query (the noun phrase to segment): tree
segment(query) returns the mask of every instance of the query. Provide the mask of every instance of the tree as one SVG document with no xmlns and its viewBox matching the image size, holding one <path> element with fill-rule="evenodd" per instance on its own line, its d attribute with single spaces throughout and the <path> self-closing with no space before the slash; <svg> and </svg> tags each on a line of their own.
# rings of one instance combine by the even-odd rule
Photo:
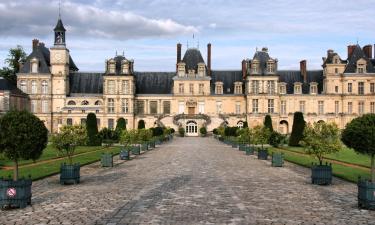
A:
<svg viewBox="0 0 375 225">
<path fill-rule="evenodd" d="M 323 161 L 324 155 L 334 153 L 340 151 L 343 147 L 340 140 L 340 133 L 338 128 L 335 123 L 324 123 L 314 122 L 313 124 L 309 124 L 305 127 L 303 135 L 302 143 L 305 148 L 305 152 L 310 155 L 314 155 L 319 161 L 321 166 Z"/>
<path fill-rule="evenodd" d="M 254 141 L 252 142 L 255 144 L 261 144 L 263 150 L 263 145 L 268 143 L 269 139 L 271 133 L 269 129 L 264 126 L 263 126 L 257 125 L 259 126 L 254 127 L 253 136 Z"/>
<path fill-rule="evenodd" d="M 117 121 L 117 124 L 115 130 L 118 134 L 120 136 L 122 131 L 126 130 L 126 121 L 125 119 L 121 117 L 121 119 L 120 117 Z"/>
<path fill-rule="evenodd" d="M 96 116 L 94 113 L 90 113 L 87 115 L 86 126 L 87 133 L 88 139 L 86 140 L 88 140 L 87 144 L 90 146 L 100 146 L 102 142 L 102 141 L 98 134 L 98 129 Z"/>
<path fill-rule="evenodd" d="M 75 149 L 77 146 L 85 144 L 87 140 L 87 133 L 85 127 L 84 127 L 80 125 L 68 125 L 62 127 L 59 133 L 53 135 L 51 140 L 54 147 L 60 152 L 68 157 L 69 163 L 71 166 L 73 163 L 73 157 Z"/>
<path fill-rule="evenodd" d="M 18 179 L 18 163 L 21 158 L 26 160 L 31 159 L 34 161 L 40 157 L 48 142 L 48 131 L 43 122 L 38 118 L 29 112 L 27 111 L 9 111 L 2 117 L 0 117 L 0 153 L 3 153 L 6 157 L 14 162 L 14 169 L 13 178 L 16 182 Z"/>
<path fill-rule="evenodd" d="M 104 143 L 108 145 L 108 147 L 114 143 L 119 140 L 119 136 L 117 132 L 113 130 L 106 127 L 105 127 L 101 130 L 100 130 L 99 134 L 98 134 L 102 141 Z"/>
<path fill-rule="evenodd" d="M 269 144 L 273 146 L 273 147 L 277 147 L 284 141 L 285 137 L 285 136 L 275 131 L 272 131 L 269 140 Z"/>
<path fill-rule="evenodd" d="M 265 117 L 264 122 L 264 126 L 269 129 L 269 131 L 273 132 L 273 128 L 271 116 L 267 114 Z"/>
<path fill-rule="evenodd" d="M 23 64 L 26 60 L 26 54 L 22 46 L 17 45 L 17 47 L 15 48 L 11 48 L 9 51 L 8 58 L 5 59 L 5 63 L 8 64 L 8 67 L 4 67 L 4 68 L 0 70 L 0 75 L 8 80 L 13 84 L 16 85 L 17 78 L 16 75 L 20 70 L 21 64 Z"/>
<path fill-rule="evenodd" d="M 145 124 L 144 120 L 139 120 L 138 123 L 138 129 L 145 129 Z"/>
<path fill-rule="evenodd" d="M 250 128 L 246 127 L 247 128 L 240 129 L 238 135 L 239 133 L 238 141 L 241 143 L 246 143 L 250 144 L 251 142 L 252 137 L 252 133 Z"/>
<path fill-rule="evenodd" d="M 342 133 L 342 140 L 345 145 L 351 148 L 353 148 L 356 152 L 369 155 L 371 158 L 371 182 L 375 183 L 375 114 L 367 114 L 353 120 L 349 123 L 346 126 Z"/>
<path fill-rule="evenodd" d="M 292 146 L 299 146 L 299 143 L 303 137 L 303 132 L 306 125 L 306 122 L 304 121 L 303 114 L 302 112 L 295 112 L 294 115 L 292 131 L 289 141 L 289 145 Z"/>
</svg>

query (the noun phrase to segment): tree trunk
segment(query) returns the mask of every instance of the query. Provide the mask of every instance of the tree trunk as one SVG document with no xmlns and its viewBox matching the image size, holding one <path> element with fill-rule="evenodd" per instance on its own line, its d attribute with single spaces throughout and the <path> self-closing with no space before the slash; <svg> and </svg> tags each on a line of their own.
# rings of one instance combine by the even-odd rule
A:
<svg viewBox="0 0 375 225">
<path fill-rule="evenodd" d="M 14 169 L 13 180 L 16 181 L 18 180 L 18 172 L 19 174 L 18 167 L 18 162 L 17 158 L 14 162 Z"/>
<path fill-rule="evenodd" d="M 373 182 L 374 184 L 375 180 L 375 154 L 372 154 L 371 157 L 371 182 Z"/>
</svg>

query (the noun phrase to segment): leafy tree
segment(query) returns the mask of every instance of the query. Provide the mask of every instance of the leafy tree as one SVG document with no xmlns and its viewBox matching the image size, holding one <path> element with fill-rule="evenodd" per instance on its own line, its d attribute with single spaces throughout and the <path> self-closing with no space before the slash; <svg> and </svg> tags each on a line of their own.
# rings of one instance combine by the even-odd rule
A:
<svg viewBox="0 0 375 225">
<path fill-rule="evenodd" d="M 314 155 L 319 161 L 320 165 L 322 165 L 324 155 L 337 152 L 341 150 L 343 146 L 340 140 L 340 133 L 338 128 L 335 123 L 319 123 L 314 122 L 313 124 L 309 124 L 305 127 L 303 135 L 302 143 L 305 148 L 306 153 L 310 155 Z"/>
<path fill-rule="evenodd" d="M 31 159 L 34 161 L 40 157 L 48 142 L 48 131 L 43 122 L 38 118 L 29 112 L 27 111 L 9 111 L 2 117 L 0 117 L 0 152 L 6 157 L 14 162 L 14 169 L 13 178 L 16 182 L 18 178 L 18 163 L 21 158 L 26 160 Z"/>
<path fill-rule="evenodd" d="M 238 141 L 241 143 L 249 143 L 249 144 L 251 143 L 252 135 L 251 129 L 247 127 L 247 128 L 240 129 L 239 132 Z"/>
<path fill-rule="evenodd" d="M 16 85 L 17 80 L 16 73 L 20 72 L 20 67 L 26 60 L 26 54 L 23 48 L 21 48 L 23 47 L 18 45 L 16 48 L 11 48 L 9 51 L 8 57 L 5 59 L 5 63 L 9 66 L 2 69 L 0 69 L 0 76 L 4 77 L 5 78 L 15 85 Z"/>
<path fill-rule="evenodd" d="M 102 142 L 102 141 L 98 133 L 97 119 L 95 114 L 93 113 L 89 113 L 87 116 L 86 124 L 87 136 L 88 136 L 87 140 L 87 144 L 90 146 L 100 146 Z"/>
<path fill-rule="evenodd" d="M 354 149 L 356 152 L 369 155 L 371 158 L 371 182 L 375 183 L 375 114 L 367 114 L 352 120 L 350 123 L 348 123 L 342 133 L 342 139 L 343 143 L 349 147 Z"/>
<path fill-rule="evenodd" d="M 269 129 L 264 126 L 257 125 L 259 126 L 255 126 L 253 130 L 254 130 L 253 136 L 254 142 L 254 144 L 261 144 L 263 150 L 263 145 L 268 143 L 269 139 L 271 133 Z"/>
<path fill-rule="evenodd" d="M 75 149 L 77 146 L 85 144 L 87 140 L 87 133 L 86 128 L 80 125 L 68 125 L 62 127 L 59 133 L 53 135 L 51 140 L 54 147 L 60 152 L 68 157 L 69 163 L 71 166 L 73 163 L 73 157 Z"/>
<path fill-rule="evenodd" d="M 289 145 L 292 146 L 299 146 L 299 143 L 303 137 L 303 132 L 306 125 L 306 123 L 304 120 L 303 113 L 301 112 L 295 112 L 294 115 L 292 131 L 291 135 L 289 139 Z"/>
<path fill-rule="evenodd" d="M 264 121 L 264 126 L 269 129 L 269 131 L 273 132 L 273 128 L 271 116 L 270 115 L 266 115 Z"/>
<path fill-rule="evenodd" d="M 148 129 L 139 129 L 138 132 L 139 141 L 144 143 L 150 140 L 151 140 L 152 136 L 152 131 Z"/>
<path fill-rule="evenodd" d="M 115 130 L 118 134 L 120 136 L 122 131 L 126 130 L 126 121 L 125 119 L 121 117 L 121 118 L 118 119 L 117 122 Z"/>
<path fill-rule="evenodd" d="M 138 130 L 134 129 L 130 129 L 132 130 L 124 130 L 121 135 L 120 139 L 120 143 L 124 145 L 125 147 L 134 144 L 138 143 L 139 137 L 138 133 L 139 134 Z"/>
<path fill-rule="evenodd" d="M 145 124 L 144 120 L 139 120 L 138 123 L 138 129 L 145 129 Z"/>
<path fill-rule="evenodd" d="M 273 147 L 277 147 L 285 140 L 285 136 L 275 131 L 272 131 L 270 135 L 269 144 L 273 146 Z"/>
<path fill-rule="evenodd" d="M 99 133 L 99 137 L 101 138 L 102 142 L 108 145 L 108 147 L 114 143 L 119 140 L 119 136 L 117 132 L 111 129 L 104 127 Z"/>
</svg>

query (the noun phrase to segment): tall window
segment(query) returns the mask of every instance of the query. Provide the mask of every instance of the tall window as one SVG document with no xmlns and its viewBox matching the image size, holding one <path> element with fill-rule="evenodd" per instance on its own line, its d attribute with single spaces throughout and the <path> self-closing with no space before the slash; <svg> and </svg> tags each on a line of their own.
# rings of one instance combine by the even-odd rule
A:
<svg viewBox="0 0 375 225">
<path fill-rule="evenodd" d="M 184 84 L 180 83 L 179 86 L 179 93 L 182 94 L 184 93 Z"/>
<path fill-rule="evenodd" d="M 185 109 L 185 103 L 183 102 L 179 102 L 179 114 L 180 114 L 184 113 Z"/>
<path fill-rule="evenodd" d="M 108 128 L 110 129 L 114 129 L 114 119 L 108 119 Z"/>
<path fill-rule="evenodd" d="M 43 100 L 42 103 L 42 113 L 46 113 L 50 110 L 48 110 L 48 104 L 49 106 L 48 101 L 49 100 Z"/>
<path fill-rule="evenodd" d="M 236 109 L 235 107 L 236 114 L 241 114 L 241 103 L 240 102 L 236 102 Z"/>
<path fill-rule="evenodd" d="M 189 84 L 189 92 L 190 94 L 194 94 L 194 84 Z"/>
<path fill-rule="evenodd" d="M 259 112 L 258 103 L 258 99 L 253 99 L 252 102 L 252 112 L 254 113 L 258 113 Z"/>
<path fill-rule="evenodd" d="M 139 100 L 138 102 L 137 100 L 137 114 L 144 114 L 145 113 L 144 106 L 144 101 L 143 100 Z"/>
<path fill-rule="evenodd" d="M 301 85 L 299 84 L 294 84 L 294 94 L 301 94 L 302 93 L 301 90 Z"/>
<path fill-rule="evenodd" d="M 371 94 L 375 93 L 375 83 L 370 83 L 370 93 L 373 93 Z"/>
<path fill-rule="evenodd" d="M 215 93 L 218 94 L 223 94 L 223 87 L 222 83 L 216 83 L 215 87 L 216 85 L 216 89 Z"/>
<path fill-rule="evenodd" d="M 67 118 L 67 122 L 66 120 L 67 125 L 71 125 L 69 126 L 73 125 L 73 121 L 72 118 Z"/>
<path fill-rule="evenodd" d="M 284 100 L 282 100 L 280 106 L 280 110 L 282 115 L 286 115 L 286 101 Z"/>
<path fill-rule="evenodd" d="M 31 94 L 36 94 L 37 92 L 37 83 L 34 79 L 31 83 Z"/>
<path fill-rule="evenodd" d="M 338 114 L 339 112 L 339 101 L 335 101 L 335 114 Z"/>
<path fill-rule="evenodd" d="M 366 65 L 362 63 L 357 63 L 357 73 L 365 73 L 366 69 L 365 70 L 366 66 Z"/>
<path fill-rule="evenodd" d="M 318 114 L 320 115 L 324 114 L 324 101 L 318 101 Z"/>
<path fill-rule="evenodd" d="M 352 114 L 353 110 L 353 103 L 352 102 L 348 102 L 348 114 Z"/>
<path fill-rule="evenodd" d="M 34 57 L 31 61 L 31 73 L 38 73 L 38 65 L 39 63 L 37 59 L 35 58 Z"/>
<path fill-rule="evenodd" d="M 150 114 L 157 114 L 157 101 L 150 101 Z"/>
<path fill-rule="evenodd" d="M 123 94 L 130 94 L 130 89 L 129 82 L 128 80 L 124 80 L 123 82 L 122 80 L 122 88 Z"/>
<path fill-rule="evenodd" d="M 269 73 L 273 73 L 274 71 L 274 64 L 272 62 L 268 62 L 267 65 L 267 72 Z"/>
<path fill-rule="evenodd" d="M 170 101 L 164 101 L 163 104 L 163 113 L 166 114 L 170 114 Z"/>
<path fill-rule="evenodd" d="M 115 94 L 115 81 L 113 80 L 109 80 L 108 83 L 108 94 Z"/>
<path fill-rule="evenodd" d="M 274 113 L 274 99 L 268 99 L 268 113 Z"/>
<path fill-rule="evenodd" d="M 299 104 L 299 111 L 303 113 L 305 113 L 305 101 L 300 101 Z"/>
<path fill-rule="evenodd" d="M 115 111 L 115 103 L 113 98 L 109 98 L 108 101 L 108 113 L 114 113 Z"/>
<path fill-rule="evenodd" d="M 364 101 L 359 101 L 358 104 L 358 111 L 359 115 L 365 114 L 364 113 Z"/>
<path fill-rule="evenodd" d="M 21 80 L 20 83 L 20 88 L 22 92 L 27 93 L 27 88 L 26 81 L 25 80 Z"/>
<path fill-rule="evenodd" d="M 352 83 L 348 83 L 348 89 L 347 87 L 348 93 L 352 93 Z"/>
<path fill-rule="evenodd" d="M 253 94 L 258 94 L 259 92 L 259 81 L 257 80 L 255 80 L 251 82 L 251 89 Z"/>
<path fill-rule="evenodd" d="M 315 85 L 311 85 L 310 89 L 310 93 L 313 94 L 317 94 L 317 86 Z"/>
<path fill-rule="evenodd" d="M 42 82 L 42 94 L 48 94 L 48 82 L 44 80 Z"/>
<path fill-rule="evenodd" d="M 237 94 L 242 94 L 242 84 L 240 83 L 236 84 L 235 83 L 235 88 L 234 93 Z"/>
<path fill-rule="evenodd" d="M 358 93 L 359 95 L 363 95 L 364 93 L 364 82 L 358 82 Z"/>
<path fill-rule="evenodd" d="M 335 93 L 338 93 L 339 91 L 339 87 L 337 86 L 335 86 Z"/>
<path fill-rule="evenodd" d="M 198 102 L 198 113 L 203 113 L 201 114 L 205 113 L 205 103 L 203 102 Z"/>
<path fill-rule="evenodd" d="M 216 110 L 218 114 L 222 113 L 222 102 L 221 101 L 217 101 L 216 104 Z"/>
<path fill-rule="evenodd" d="M 31 112 L 33 113 L 37 113 L 37 101 L 36 100 L 32 100 L 31 103 Z"/>
<path fill-rule="evenodd" d="M 270 94 L 274 94 L 275 90 L 275 81 L 267 81 L 267 93 Z"/>
<path fill-rule="evenodd" d="M 121 109 L 122 113 L 129 113 L 129 103 L 128 99 L 123 99 L 125 98 L 121 99 Z"/>
<path fill-rule="evenodd" d="M 370 113 L 375 113 L 375 102 L 370 102 Z"/>
<path fill-rule="evenodd" d="M 199 84 L 199 94 L 204 94 L 204 84 Z"/>
</svg>

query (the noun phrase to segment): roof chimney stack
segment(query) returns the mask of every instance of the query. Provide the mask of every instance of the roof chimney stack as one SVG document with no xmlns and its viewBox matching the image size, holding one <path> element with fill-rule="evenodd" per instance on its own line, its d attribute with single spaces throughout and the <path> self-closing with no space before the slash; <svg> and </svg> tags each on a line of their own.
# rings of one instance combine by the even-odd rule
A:
<svg viewBox="0 0 375 225">
<path fill-rule="evenodd" d="M 307 64 L 306 60 L 301 60 L 300 63 L 300 72 L 303 77 L 303 82 L 306 83 L 307 83 L 307 71 L 306 66 L 307 68 Z"/>
<path fill-rule="evenodd" d="M 37 46 L 38 48 L 39 40 L 37 39 L 33 39 L 32 42 L 32 49 L 33 51 L 36 50 Z"/>
<path fill-rule="evenodd" d="M 207 72 L 208 76 L 211 76 L 211 43 L 208 43 L 207 46 L 207 70 L 208 70 Z"/>
<path fill-rule="evenodd" d="M 370 59 L 372 59 L 372 45 L 367 45 L 363 47 L 363 50 L 366 56 Z"/>
<path fill-rule="evenodd" d="M 247 68 L 246 61 L 244 58 L 242 61 L 242 73 L 243 79 L 245 79 L 247 74 L 246 71 L 247 73 Z"/>
<path fill-rule="evenodd" d="M 353 53 L 356 46 L 357 45 L 349 45 L 347 46 L 348 52 L 348 60 L 350 58 Z"/>
<path fill-rule="evenodd" d="M 178 43 L 177 46 L 177 62 L 175 63 L 179 63 L 181 60 L 181 50 L 182 46 L 181 43 Z"/>
</svg>

